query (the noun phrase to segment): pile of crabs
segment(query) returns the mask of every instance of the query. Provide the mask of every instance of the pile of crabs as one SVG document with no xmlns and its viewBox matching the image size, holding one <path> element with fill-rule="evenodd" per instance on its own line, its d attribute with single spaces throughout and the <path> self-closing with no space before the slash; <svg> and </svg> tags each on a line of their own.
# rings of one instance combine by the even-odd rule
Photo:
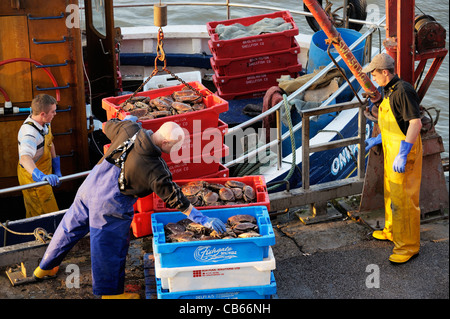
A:
<svg viewBox="0 0 450 319">
<path fill-rule="evenodd" d="M 183 193 L 189 200 L 193 206 L 205 206 L 240 205 L 248 203 L 255 202 L 256 198 L 256 193 L 252 186 L 246 184 L 240 181 L 234 180 L 227 180 L 224 184 L 207 182 L 199 180 L 200 181 L 192 181 L 183 185 L 181 189 Z"/>
<path fill-rule="evenodd" d="M 150 97 L 142 96 L 136 96 L 131 98 L 129 102 L 126 101 L 120 104 L 121 109 L 135 116 L 140 120 L 148 120 L 168 116 L 186 113 L 204 109 L 207 107 L 203 102 L 202 96 L 198 94 L 194 91 L 185 87 L 182 90 L 174 92 L 170 95 L 158 97 L 151 99 Z"/>
<path fill-rule="evenodd" d="M 166 243 L 179 242 L 184 242 L 202 240 L 227 239 L 240 238 L 260 237 L 259 230 L 255 217 L 247 214 L 238 214 L 228 218 L 226 225 L 226 231 L 222 233 L 217 233 L 217 232 L 192 221 L 186 218 L 174 223 L 167 223 L 164 227 Z"/>
</svg>

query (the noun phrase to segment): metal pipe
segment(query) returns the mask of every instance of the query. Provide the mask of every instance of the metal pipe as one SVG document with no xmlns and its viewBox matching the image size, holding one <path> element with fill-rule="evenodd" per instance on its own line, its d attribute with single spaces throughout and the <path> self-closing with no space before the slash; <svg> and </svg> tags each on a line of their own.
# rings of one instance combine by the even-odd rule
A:
<svg viewBox="0 0 450 319">
<path fill-rule="evenodd" d="M 18 186 L 2 189 L 0 189 L 0 195 L 12 192 L 24 190 L 30 188 L 38 187 L 48 185 L 50 184 L 46 181 L 41 181 L 43 182 L 39 182 L 23 185 Z M 64 176 L 60 178 L 59 177 L 60 182 L 68 181 L 76 179 L 87 176 L 90 172 L 91 171 L 87 171 L 83 172 L 77 173 L 70 175 Z"/>
<path fill-rule="evenodd" d="M 302 134 L 302 185 L 303 189 L 308 190 L 310 185 L 310 164 L 309 166 L 310 144 L 309 134 L 310 128 L 310 121 L 309 116 L 304 116 L 302 113 L 302 121 L 303 125 Z"/>
<path fill-rule="evenodd" d="M 230 19 L 230 7 L 243 8 L 250 8 L 267 10 L 276 11 L 282 11 L 286 10 L 285 8 L 268 6 L 247 4 L 243 3 L 230 3 L 230 0 L 226 0 L 224 3 L 206 2 L 175 2 L 165 3 L 165 5 L 170 6 L 207 6 L 226 7 L 227 13 L 227 18 Z M 123 5 L 113 5 L 114 9 L 121 8 L 131 8 L 150 7 L 154 4 L 134 4 L 130 5 L 125 4 Z M 363 20 L 347 18 L 348 22 L 351 23 L 366 25 L 370 25 L 373 23 Z M 302 11 L 290 9 L 288 10 L 292 13 L 309 17 L 313 17 L 313 15 L 309 12 Z M 83 10 L 85 6 L 80 6 L 80 9 Z M 380 27 L 386 27 L 383 23 Z"/>
<path fill-rule="evenodd" d="M 375 102 L 381 100 L 381 95 L 366 74 L 362 72 L 362 68 L 361 66 L 336 29 L 323 9 L 316 0 L 304 0 L 304 3 L 313 15 L 337 51 L 349 68 L 352 73 L 353 73 L 363 89 L 368 93 L 374 96 L 371 101 Z"/>
<path fill-rule="evenodd" d="M 279 108 L 276 112 L 277 132 L 277 153 L 280 154 L 282 154 L 282 139 L 281 120 L 281 111 Z M 277 169 L 280 170 L 282 165 L 281 159 L 282 159 L 280 155 L 279 155 L 277 159 Z"/>
</svg>

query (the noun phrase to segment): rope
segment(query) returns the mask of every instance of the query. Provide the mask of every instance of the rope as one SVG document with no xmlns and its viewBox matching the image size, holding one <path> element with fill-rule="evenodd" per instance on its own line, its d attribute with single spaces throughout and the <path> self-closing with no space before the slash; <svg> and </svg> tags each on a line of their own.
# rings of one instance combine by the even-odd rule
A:
<svg viewBox="0 0 450 319">
<path fill-rule="evenodd" d="M 292 159 L 291 166 L 290 170 L 287 175 L 283 180 L 284 181 L 289 181 L 289 180 L 292 176 L 296 168 L 296 149 L 295 138 L 292 125 L 291 114 L 291 104 L 288 102 L 286 94 L 283 94 L 283 97 L 285 112 L 287 119 L 290 136 L 291 141 Z M 278 184 L 268 187 L 268 191 L 271 191 L 280 187 L 283 184 Z"/>
<path fill-rule="evenodd" d="M 39 227 L 37 228 L 32 232 L 26 233 L 22 233 L 14 231 L 8 228 L 2 223 L 0 223 L 1 226 L 7 231 L 13 234 L 18 235 L 29 236 L 33 235 L 37 241 L 42 242 L 40 243 L 45 243 L 52 238 L 52 235 L 47 233 L 48 232 L 44 229 Z"/>
</svg>

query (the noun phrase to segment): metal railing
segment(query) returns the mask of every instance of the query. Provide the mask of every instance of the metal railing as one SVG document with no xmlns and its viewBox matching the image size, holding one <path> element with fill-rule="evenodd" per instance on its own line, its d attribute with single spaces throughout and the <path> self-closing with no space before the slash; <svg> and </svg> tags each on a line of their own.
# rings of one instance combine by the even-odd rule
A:
<svg viewBox="0 0 450 319">
<path fill-rule="evenodd" d="M 303 127 L 302 132 L 302 185 L 303 189 L 308 190 L 310 185 L 309 175 L 310 177 L 309 157 L 311 153 L 324 151 L 336 148 L 344 147 L 355 144 L 359 144 L 358 158 L 357 162 L 358 178 L 364 179 L 365 171 L 365 153 L 364 149 L 365 143 L 365 133 L 366 119 L 364 113 L 366 103 L 361 104 L 358 100 L 357 102 L 348 102 L 337 104 L 331 106 L 321 107 L 303 111 L 300 114 L 302 118 Z M 355 137 L 345 138 L 338 140 L 311 146 L 309 138 L 310 117 L 347 110 L 359 107 L 358 120 L 358 135 Z"/>
<path fill-rule="evenodd" d="M 287 10 L 286 8 L 271 6 L 257 5 L 253 4 L 237 3 L 239 2 L 233 3 L 229 0 L 224 1 L 226 2 L 164 2 L 164 5 L 169 6 L 206 6 L 225 7 L 227 12 L 227 19 L 231 19 L 231 8 L 242 8 L 257 9 L 273 11 L 282 11 Z M 114 8 L 134 8 L 153 7 L 153 3 L 139 3 L 130 5 L 129 4 L 119 5 L 114 5 Z M 360 24 L 365 25 L 372 25 L 373 23 L 362 20 L 349 18 L 345 19 L 350 23 Z M 295 10 L 291 9 L 288 9 L 291 13 L 308 17 L 313 17 L 312 13 L 299 10 Z M 382 25 L 383 27 L 386 25 Z"/>
<path fill-rule="evenodd" d="M 50 185 L 48 181 L 40 181 L 42 182 L 37 182 L 24 185 L 16 186 L 8 188 L 2 189 L 0 189 L 0 195 L 12 192 L 20 191 L 31 188 L 44 186 L 46 185 Z M 86 172 L 82 172 L 64 176 L 59 178 L 60 182 L 63 182 L 85 177 L 91 172 L 89 171 L 84 171 Z"/>
</svg>

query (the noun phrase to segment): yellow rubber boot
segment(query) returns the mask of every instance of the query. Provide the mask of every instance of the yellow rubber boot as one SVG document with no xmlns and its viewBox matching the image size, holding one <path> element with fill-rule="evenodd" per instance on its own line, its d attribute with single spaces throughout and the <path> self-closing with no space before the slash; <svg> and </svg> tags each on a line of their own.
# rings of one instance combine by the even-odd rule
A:
<svg viewBox="0 0 450 319">
<path fill-rule="evenodd" d="M 402 264 L 407 262 L 412 259 L 413 259 L 418 256 L 418 252 L 417 254 L 411 255 L 407 255 L 393 254 L 389 257 L 389 261 L 395 264 Z"/>
<path fill-rule="evenodd" d="M 52 268 L 54 269 L 48 270 L 42 270 L 39 266 L 34 270 L 33 275 L 33 277 L 37 280 L 41 280 L 46 278 L 47 277 L 51 277 L 55 276 L 59 269 L 59 266 Z"/>
<path fill-rule="evenodd" d="M 139 294 L 135 293 L 122 293 L 124 294 L 112 295 L 104 295 L 103 294 L 102 299 L 140 299 L 140 298 Z"/>
<path fill-rule="evenodd" d="M 393 241 L 392 234 L 392 233 L 385 232 L 385 230 L 381 230 L 383 231 L 374 231 L 372 235 L 375 239 L 380 240 L 386 241 L 385 240 Z"/>
</svg>

